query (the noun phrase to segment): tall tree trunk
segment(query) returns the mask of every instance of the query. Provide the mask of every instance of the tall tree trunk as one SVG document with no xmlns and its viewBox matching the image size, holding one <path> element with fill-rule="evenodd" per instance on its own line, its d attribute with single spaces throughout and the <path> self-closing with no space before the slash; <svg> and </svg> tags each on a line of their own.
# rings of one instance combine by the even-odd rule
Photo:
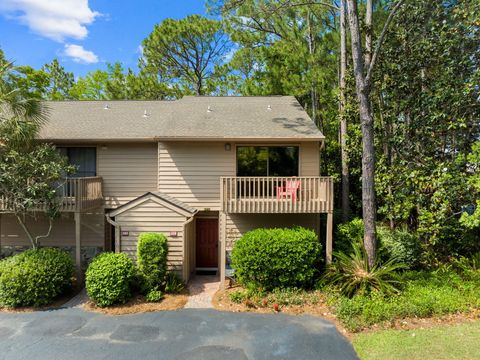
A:
<svg viewBox="0 0 480 360">
<path fill-rule="evenodd" d="M 367 0 L 366 5 L 365 24 L 366 28 L 365 39 L 365 68 L 369 68 L 371 62 L 373 41 L 372 42 L 373 34 L 373 0 Z"/>
<path fill-rule="evenodd" d="M 357 0 L 348 0 L 348 14 L 352 48 L 352 56 L 356 86 L 357 99 L 359 107 L 362 136 L 362 208 L 364 224 L 364 244 L 368 259 L 369 267 L 373 267 L 376 255 L 376 205 L 374 180 L 375 168 L 374 136 L 373 119 L 371 112 L 370 93 L 370 88 L 365 76 L 365 71 L 362 44 L 361 43 L 357 4 Z"/>
<path fill-rule="evenodd" d="M 307 15 L 308 33 L 307 39 L 309 51 L 311 57 L 310 61 L 314 60 L 312 59 L 315 52 L 315 48 L 314 37 L 311 24 L 311 16 L 310 11 L 307 11 Z M 311 84 L 311 89 L 310 94 L 311 92 L 312 115 L 314 121 L 318 126 L 317 119 L 317 108 L 318 106 L 317 101 L 317 97 L 316 82 L 313 78 Z M 310 63 L 309 68 L 312 66 Z"/>
<path fill-rule="evenodd" d="M 349 161 L 347 149 L 347 121 L 345 112 L 346 102 L 346 79 L 347 57 L 347 43 L 346 39 L 347 35 L 346 28 L 346 11 L 345 0 L 341 0 L 340 3 L 340 77 L 339 81 L 340 93 L 340 104 L 339 108 L 340 112 L 340 134 L 341 156 L 342 191 L 341 195 L 342 211 L 342 221 L 344 222 L 348 221 L 350 213 L 349 188 Z"/>
</svg>

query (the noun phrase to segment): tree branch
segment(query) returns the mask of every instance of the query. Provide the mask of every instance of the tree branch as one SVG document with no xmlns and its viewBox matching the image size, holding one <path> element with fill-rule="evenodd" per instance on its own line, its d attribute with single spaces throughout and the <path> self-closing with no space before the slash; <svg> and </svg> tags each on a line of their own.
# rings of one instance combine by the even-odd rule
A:
<svg viewBox="0 0 480 360">
<path fill-rule="evenodd" d="M 49 218 L 49 228 L 46 234 L 37 236 L 36 235 L 35 240 L 36 246 L 38 246 L 39 242 L 40 239 L 49 237 L 51 233 L 53 227 L 53 223 L 51 218 Z"/>
<path fill-rule="evenodd" d="M 385 23 L 374 50 L 367 72 L 365 79 L 365 84 L 368 88 L 370 85 L 372 76 L 374 68 L 380 52 L 381 47 L 383 43 L 390 24 L 392 21 L 397 11 L 404 2 L 404 0 L 399 0 L 395 5 L 391 11 Z"/>
<path fill-rule="evenodd" d="M 20 225 L 26 234 L 30 241 L 32 245 L 32 248 L 35 249 L 37 248 L 36 243 L 26 225 L 20 216 L 21 215 L 16 214 L 16 217 Z"/>
</svg>

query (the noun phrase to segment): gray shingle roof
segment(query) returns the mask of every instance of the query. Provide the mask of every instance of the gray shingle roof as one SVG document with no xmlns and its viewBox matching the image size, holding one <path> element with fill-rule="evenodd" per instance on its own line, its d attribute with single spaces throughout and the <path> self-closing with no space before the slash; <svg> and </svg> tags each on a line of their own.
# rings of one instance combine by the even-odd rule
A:
<svg viewBox="0 0 480 360">
<path fill-rule="evenodd" d="M 157 191 L 151 191 L 153 192 L 148 192 L 131 200 L 115 209 L 110 211 L 110 216 L 116 216 L 124 212 L 129 210 L 132 206 L 136 206 L 151 197 L 155 197 L 168 203 L 175 208 L 177 208 L 191 215 L 197 214 L 198 210 L 179 200 L 171 196 L 161 192 Z"/>
<path fill-rule="evenodd" d="M 199 140 L 230 139 L 278 139 L 319 140 L 324 138 L 306 112 L 293 96 L 253 97 L 196 97 L 188 96 L 176 101 L 78 101 L 46 102 L 49 109 L 49 121 L 40 131 L 39 138 L 47 140 L 98 140 L 102 141 L 119 140 L 193 139 Z"/>
</svg>

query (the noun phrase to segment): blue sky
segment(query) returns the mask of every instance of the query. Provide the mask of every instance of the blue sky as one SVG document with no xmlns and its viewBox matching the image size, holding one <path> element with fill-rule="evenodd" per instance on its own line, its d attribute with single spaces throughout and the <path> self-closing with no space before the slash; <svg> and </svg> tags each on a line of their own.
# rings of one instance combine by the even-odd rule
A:
<svg viewBox="0 0 480 360">
<path fill-rule="evenodd" d="M 65 68 L 80 77 L 89 71 L 106 68 L 106 63 L 120 61 L 127 67 L 136 67 L 141 42 L 152 30 L 154 25 L 166 18 L 182 18 L 191 14 L 205 14 L 204 0 L 0 0 L 0 47 L 5 52 L 7 59 L 14 60 L 17 65 L 28 65 L 38 68 L 56 57 Z"/>
</svg>

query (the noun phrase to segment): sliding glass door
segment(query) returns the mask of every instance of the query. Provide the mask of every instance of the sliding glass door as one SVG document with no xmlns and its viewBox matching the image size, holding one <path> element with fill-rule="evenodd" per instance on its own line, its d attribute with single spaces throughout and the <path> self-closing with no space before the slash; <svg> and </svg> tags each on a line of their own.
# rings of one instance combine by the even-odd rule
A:
<svg viewBox="0 0 480 360">
<path fill-rule="evenodd" d="M 299 176 L 299 146 L 237 146 L 237 176 Z"/>
</svg>

